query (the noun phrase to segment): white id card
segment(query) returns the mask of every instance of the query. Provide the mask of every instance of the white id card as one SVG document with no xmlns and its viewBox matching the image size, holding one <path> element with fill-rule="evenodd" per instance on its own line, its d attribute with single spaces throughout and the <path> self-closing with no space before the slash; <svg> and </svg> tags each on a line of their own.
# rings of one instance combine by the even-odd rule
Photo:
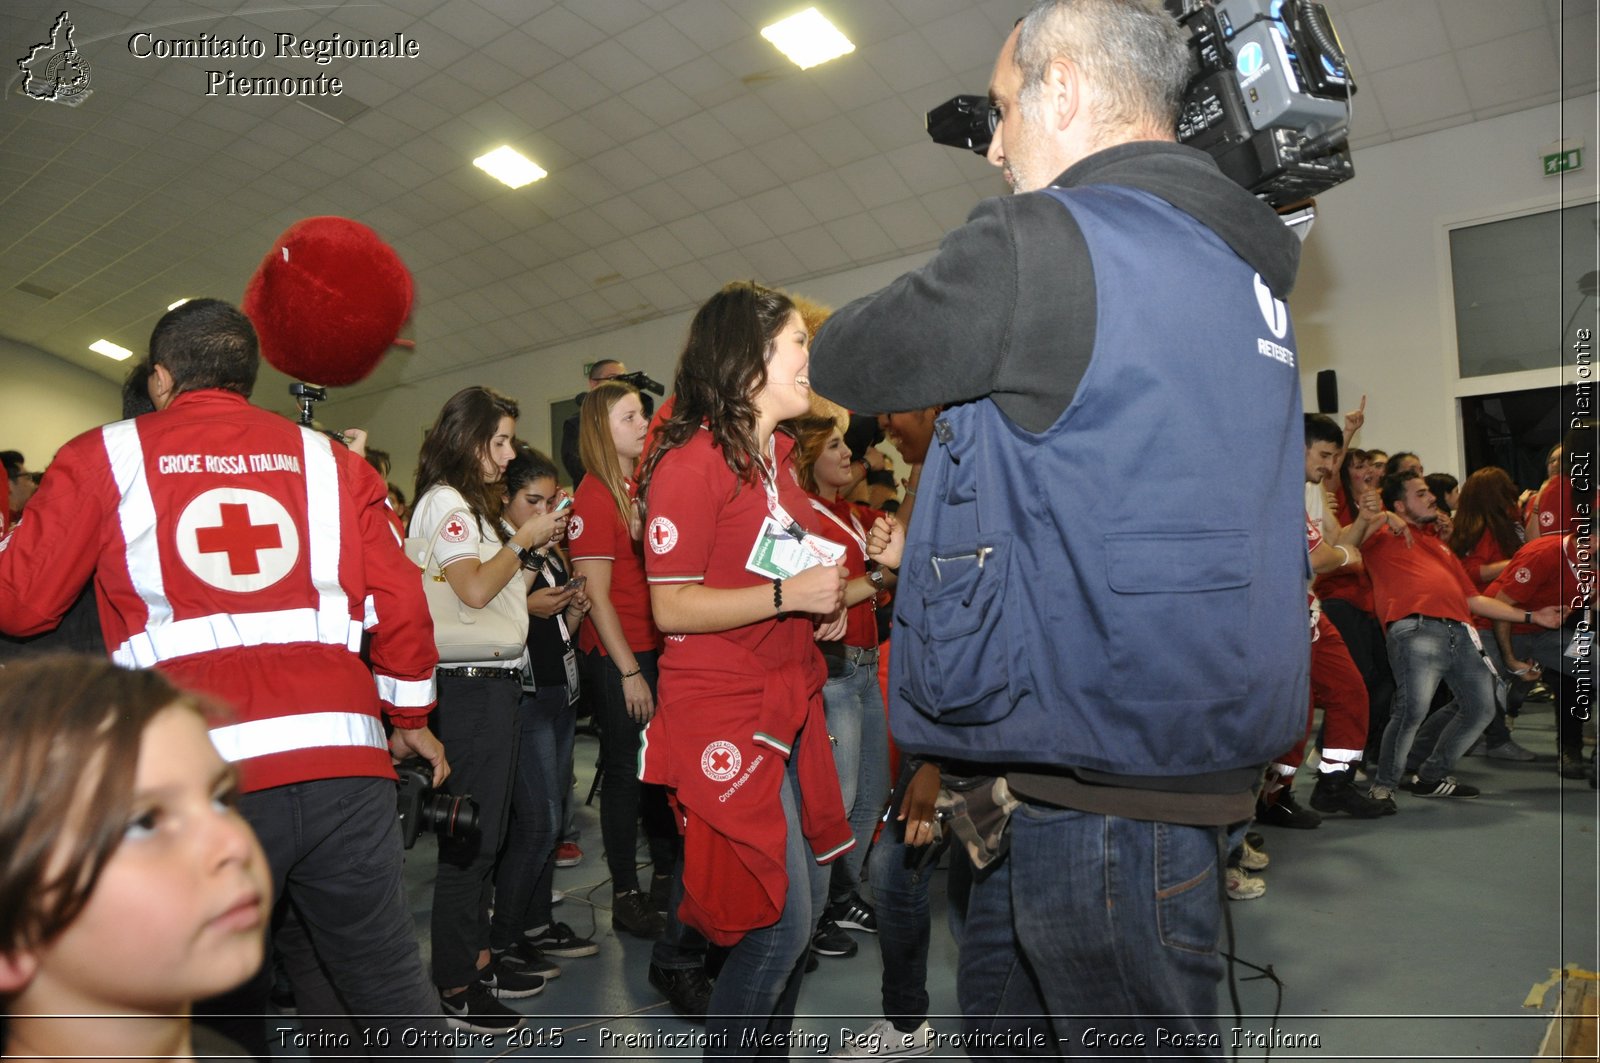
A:
<svg viewBox="0 0 1600 1063">
<path fill-rule="evenodd" d="M 837 564 L 844 558 L 845 546 L 814 535 L 806 535 L 804 539 L 797 539 L 770 516 L 763 519 L 761 530 L 754 543 L 746 564 L 747 570 L 768 579 L 784 579 L 821 564 Z"/>
<path fill-rule="evenodd" d="M 563 656 L 563 663 L 567 684 L 569 706 L 575 703 L 579 700 L 581 693 L 578 665 L 575 651 L 569 646 Z"/>
</svg>

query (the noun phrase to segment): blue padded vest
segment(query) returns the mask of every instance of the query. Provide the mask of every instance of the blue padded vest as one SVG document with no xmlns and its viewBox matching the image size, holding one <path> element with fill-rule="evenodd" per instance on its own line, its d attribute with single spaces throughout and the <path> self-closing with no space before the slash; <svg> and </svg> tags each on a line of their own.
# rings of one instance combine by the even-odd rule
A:
<svg viewBox="0 0 1600 1063">
<path fill-rule="evenodd" d="M 1198 776 L 1261 764 L 1291 747 L 1303 731 L 1308 693 L 1302 415 L 1295 346 L 1286 311 L 1250 266 L 1211 231 L 1158 197 L 1123 187 L 1096 185 L 1048 192 L 1070 211 L 1086 238 L 1095 278 L 1097 317 L 1092 359 L 1071 403 L 1054 424 L 1037 435 L 1017 427 L 987 398 L 942 412 L 925 465 L 901 571 L 890 678 L 891 725 L 898 744 L 910 751 L 990 764 L 1044 765 L 1134 776 Z"/>
</svg>

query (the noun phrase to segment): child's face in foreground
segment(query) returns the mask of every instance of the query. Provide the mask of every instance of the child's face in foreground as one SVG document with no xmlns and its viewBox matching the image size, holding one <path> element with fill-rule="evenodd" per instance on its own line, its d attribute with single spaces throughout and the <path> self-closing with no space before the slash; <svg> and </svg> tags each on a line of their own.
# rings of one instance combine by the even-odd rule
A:
<svg viewBox="0 0 1600 1063">
<path fill-rule="evenodd" d="M 162 709 L 144 731 L 125 838 L 107 863 L 84 910 L 67 930 L 34 954 L 38 965 L 26 996 L 42 1010 L 117 1013 L 142 1011 L 187 1012 L 189 1002 L 236 987 L 260 967 L 271 900 L 267 862 L 252 831 L 234 808 L 235 776 L 214 750 L 201 716 L 185 707 Z"/>
</svg>

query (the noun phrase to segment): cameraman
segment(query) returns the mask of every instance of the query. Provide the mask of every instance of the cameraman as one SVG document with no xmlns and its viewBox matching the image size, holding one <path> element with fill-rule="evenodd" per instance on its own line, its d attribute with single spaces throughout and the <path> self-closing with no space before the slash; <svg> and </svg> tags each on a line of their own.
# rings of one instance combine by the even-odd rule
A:
<svg viewBox="0 0 1600 1063">
<path fill-rule="evenodd" d="M 239 808 L 260 839 L 273 873 L 273 888 L 311 939 L 285 956 L 305 1024 L 312 1015 L 344 1009 L 390 1036 L 369 1043 L 399 1046 L 416 1030 L 444 1032 L 437 999 L 424 973 L 402 878 L 402 853 L 391 756 L 420 755 L 432 763 L 436 784 L 449 772 L 441 746 L 425 725 L 435 699 L 432 627 L 416 569 L 404 556 L 392 530 L 384 485 L 363 460 L 324 436 L 249 404 L 260 361 L 254 328 L 242 312 L 219 300 L 197 298 L 163 315 L 150 336 L 150 393 L 158 411 L 88 432 L 64 445 L 23 521 L 0 554 L 0 630 L 21 636 L 51 629 L 93 575 L 104 637 L 115 664 L 158 668 L 177 684 L 232 705 L 237 722 L 210 731 L 219 753 L 239 767 L 243 793 Z M 265 1021 L 266 971 L 212 1011 L 248 1017 L 229 1034 L 261 1059 L 267 1056 Z M 320 960 L 336 994 L 312 994 Z M 364 633 L 370 633 L 371 670 L 360 656 Z"/>
<path fill-rule="evenodd" d="M 586 473 L 579 451 L 579 414 L 576 412 L 563 423 L 561 450 L 562 462 L 571 478 L 574 491 Z M 574 401 L 581 406 L 588 392 L 592 391 L 601 383 L 629 373 L 624 363 L 616 359 L 604 358 L 593 363 L 589 370 L 587 388 L 574 396 Z"/>
<path fill-rule="evenodd" d="M 1207 155 L 1175 143 L 1175 120 L 1191 67 L 1183 31 L 1157 4 L 1130 0 L 1040 0 L 1003 44 L 989 89 L 996 125 L 988 155 L 1017 195 L 981 202 L 925 266 L 835 313 L 815 339 L 810 376 L 817 391 L 854 410 L 899 410 L 962 402 L 939 416 L 905 550 L 890 687 L 892 732 L 905 752 L 954 761 L 972 778 L 965 807 L 992 804 L 999 827 L 977 822 L 985 843 L 962 942 L 957 992 L 972 1033 L 1078 1044 L 1085 1032 L 1214 1045 L 1226 829 L 1250 818 L 1263 764 L 1300 735 L 1307 676 L 1301 403 L 1285 299 L 1297 269 L 1299 242 L 1268 208 L 1225 178 Z M 1199 439 L 1244 463 L 1224 484 L 1196 476 L 1192 447 Z"/>
</svg>

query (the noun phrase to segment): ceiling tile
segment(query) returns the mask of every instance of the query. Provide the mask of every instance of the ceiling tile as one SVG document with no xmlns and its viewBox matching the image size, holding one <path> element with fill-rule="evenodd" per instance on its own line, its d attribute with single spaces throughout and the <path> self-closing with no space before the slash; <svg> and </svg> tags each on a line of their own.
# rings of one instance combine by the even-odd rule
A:
<svg viewBox="0 0 1600 1063">
<path fill-rule="evenodd" d="M 649 7 L 636 0 L 605 0 L 597 3 L 584 3 L 580 9 L 584 17 L 608 36 L 615 36 L 624 33 L 632 27 L 650 18 L 654 13 Z"/>
<path fill-rule="evenodd" d="M 744 19 L 738 16 L 721 0 L 685 0 L 670 7 L 663 16 L 688 38 L 703 50 L 712 51 L 748 34 L 749 28 Z"/>
<path fill-rule="evenodd" d="M 671 222 L 665 228 L 696 257 L 703 258 L 730 249 L 732 245 L 725 235 L 707 218 L 700 213 Z"/>
<path fill-rule="evenodd" d="M 650 70 L 635 56 L 615 40 L 606 40 L 576 56 L 573 61 L 576 65 L 590 74 L 611 92 L 620 93 L 649 79 L 652 75 Z"/>
<path fill-rule="evenodd" d="M 553 7 L 523 24 L 522 29 L 536 40 L 561 55 L 574 56 L 606 40 L 606 35 L 591 22 L 587 21 L 563 7 Z"/>
<path fill-rule="evenodd" d="M 621 97 L 658 126 L 663 126 L 687 117 L 699 108 L 692 99 L 665 77 L 656 77 L 624 92 Z"/>
<path fill-rule="evenodd" d="M 737 196 L 748 197 L 780 185 L 783 181 L 751 151 L 738 151 L 733 154 L 707 163 L 707 169 L 721 179 Z"/>
<path fill-rule="evenodd" d="M 1398 132 L 1406 128 L 1469 112 L 1466 91 L 1452 54 L 1447 53 L 1370 74 L 1368 79 L 1375 92 L 1384 102 L 1384 113 L 1391 131 Z"/>
<path fill-rule="evenodd" d="M 673 124 L 666 129 L 703 164 L 740 150 L 742 144 L 708 113 L 702 112 Z"/>
<path fill-rule="evenodd" d="M 934 52 L 921 34 L 913 30 L 870 46 L 863 51 L 862 61 L 869 63 L 878 76 L 894 91 L 901 92 L 912 90 L 953 72 Z"/>
<path fill-rule="evenodd" d="M 1535 29 L 1460 50 L 1457 54 L 1459 69 L 1473 72 L 1466 86 L 1467 99 L 1474 110 L 1501 106 L 1556 92 L 1560 90 L 1560 73 L 1549 30 L 1541 26 Z"/>
<path fill-rule="evenodd" d="M 935 245 L 944 232 L 919 201 L 910 199 L 872 210 L 872 214 L 892 240 L 904 251 L 918 250 Z"/>
<path fill-rule="evenodd" d="M 857 213 L 864 209 L 837 172 L 829 171 L 796 181 L 789 186 L 811 214 L 820 220 L 826 222 Z"/>
<path fill-rule="evenodd" d="M 750 263 L 757 279 L 770 284 L 781 284 L 804 273 L 805 269 L 786 240 L 769 239 L 742 248 L 743 255 Z"/>
<path fill-rule="evenodd" d="M 773 235 L 771 228 L 741 199 L 712 208 L 706 212 L 709 219 L 728 239 L 735 248 L 756 243 Z"/>
<path fill-rule="evenodd" d="M 696 209 L 687 199 L 663 182 L 655 180 L 634 190 L 629 196 L 656 223 L 671 223 L 694 214 Z"/>
<path fill-rule="evenodd" d="M 659 312 L 666 312 L 678 309 L 691 304 L 691 298 L 663 272 L 655 272 L 640 278 L 633 282 L 640 295 Z"/>
<path fill-rule="evenodd" d="M 633 241 L 648 260 L 656 269 L 662 270 L 691 261 L 696 257 L 694 252 L 684 245 L 668 228 L 658 227 L 639 233 L 633 237 Z"/>
<path fill-rule="evenodd" d="M 1504 0 L 1450 0 L 1444 11 L 1444 28 L 1451 45 L 1459 49 L 1498 40 L 1535 27 L 1543 27 L 1546 21 L 1544 13 L 1536 3 L 1521 3 Z"/>
<path fill-rule="evenodd" d="M 508 23 L 472 0 L 447 0 L 426 17 L 428 21 L 473 48 L 479 48 L 505 34 L 512 28 Z"/>
<path fill-rule="evenodd" d="M 873 143 L 844 115 L 840 115 L 801 130 L 800 135 L 811 148 L 832 161 L 836 166 L 868 158 L 876 153 Z"/>
<path fill-rule="evenodd" d="M 818 227 L 818 220 L 806 207 L 798 196 L 787 187 L 777 187 L 765 192 L 748 197 L 749 206 L 775 234 L 783 236 Z"/>
<path fill-rule="evenodd" d="M 616 38 L 619 43 L 657 74 L 664 73 L 703 54 L 706 48 L 684 35 L 667 18 L 657 15 L 623 32 Z"/>
<path fill-rule="evenodd" d="M 1434 0 L 1379 0 L 1371 4 L 1351 11 L 1344 17 L 1351 34 L 1361 42 L 1361 52 L 1370 73 L 1407 65 L 1445 53 L 1449 47 L 1444 21 Z"/>
</svg>

